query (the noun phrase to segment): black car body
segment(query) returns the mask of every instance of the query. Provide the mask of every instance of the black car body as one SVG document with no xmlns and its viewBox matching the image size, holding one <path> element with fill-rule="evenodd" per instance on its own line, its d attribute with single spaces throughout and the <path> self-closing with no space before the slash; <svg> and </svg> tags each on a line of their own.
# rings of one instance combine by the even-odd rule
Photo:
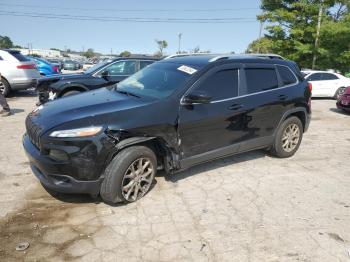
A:
<svg viewBox="0 0 350 262">
<path fill-rule="evenodd" d="M 144 56 L 146 57 L 138 57 L 118 58 L 111 61 L 100 63 L 88 69 L 83 73 L 71 74 L 65 74 L 58 76 L 41 78 L 38 82 L 37 86 L 37 90 L 39 94 L 39 102 L 43 103 L 65 96 L 112 85 L 119 82 L 143 68 L 148 65 L 160 59 L 151 57 Z"/>
<path fill-rule="evenodd" d="M 308 128 L 311 112 L 311 91 L 293 62 L 278 59 L 260 58 L 249 56 L 185 56 L 166 59 L 153 64 L 123 81 L 115 88 L 105 88 L 75 96 L 69 97 L 48 103 L 31 113 L 26 120 L 27 133 L 23 141 L 33 172 L 45 186 L 57 191 L 66 192 L 97 194 L 103 190 L 101 184 L 106 179 L 111 161 L 128 149 L 138 145 L 150 148 L 156 156 L 158 169 L 162 168 L 169 173 L 174 173 L 200 163 L 237 153 L 260 148 L 271 148 L 276 151 L 276 138 L 281 136 L 281 128 L 288 119 L 298 123 L 302 134 Z M 69 130 L 86 130 L 86 127 L 100 128 L 96 134 L 84 137 L 69 137 Z M 279 155 L 283 157 L 290 156 L 292 154 Z M 57 137 L 58 133 L 64 136 Z"/>
</svg>

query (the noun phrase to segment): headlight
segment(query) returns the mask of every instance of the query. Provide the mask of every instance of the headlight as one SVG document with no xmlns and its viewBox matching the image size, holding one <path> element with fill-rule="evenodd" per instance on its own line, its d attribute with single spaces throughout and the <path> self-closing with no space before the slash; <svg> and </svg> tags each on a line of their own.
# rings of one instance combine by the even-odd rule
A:
<svg viewBox="0 0 350 262">
<path fill-rule="evenodd" d="M 65 130 L 53 131 L 50 135 L 50 137 L 84 137 L 96 135 L 98 133 L 102 130 L 102 127 L 86 127 L 88 128 L 84 128 Z"/>
</svg>

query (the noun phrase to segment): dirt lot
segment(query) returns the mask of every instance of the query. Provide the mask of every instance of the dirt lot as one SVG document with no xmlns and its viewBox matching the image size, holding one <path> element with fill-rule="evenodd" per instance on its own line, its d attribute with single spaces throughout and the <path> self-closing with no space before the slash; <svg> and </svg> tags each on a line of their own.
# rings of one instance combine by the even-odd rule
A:
<svg viewBox="0 0 350 262">
<path fill-rule="evenodd" d="M 137 203 L 112 207 L 86 196 L 69 196 L 54 198 L 45 191 L 31 173 L 21 143 L 21 138 L 24 132 L 24 119 L 28 112 L 33 109 L 36 99 L 32 92 L 23 92 L 8 100 L 16 115 L 8 118 L 0 118 L 0 143 L 1 147 L 0 168 L 0 261 L 7 261 L 207 261 L 350 261 L 350 170 L 349 166 L 350 146 L 350 116 L 336 110 L 334 100 L 313 100 L 313 120 L 300 148 L 296 155 L 289 159 L 275 159 L 261 150 L 234 156 L 196 167 L 172 177 L 158 176 L 156 185 L 148 195 Z M 25 251 L 15 251 L 16 245 L 23 240 L 31 244 Z"/>
</svg>

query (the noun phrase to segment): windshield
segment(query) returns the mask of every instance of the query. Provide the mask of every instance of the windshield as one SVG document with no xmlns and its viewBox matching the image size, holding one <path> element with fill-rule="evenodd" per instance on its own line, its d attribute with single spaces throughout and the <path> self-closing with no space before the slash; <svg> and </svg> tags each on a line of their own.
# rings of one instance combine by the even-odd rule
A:
<svg viewBox="0 0 350 262">
<path fill-rule="evenodd" d="M 129 92 L 136 95 L 141 96 L 147 96 L 160 99 L 168 96 L 174 92 L 177 88 L 183 85 L 186 80 L 190 78 L 191 74 L 181 71 L 178 68 L 182 65 L 171 63 L 155 63 L 145 68 L 121 82 L 117 85 L 117 90 L 122 91 Z"/>
<path fill-rule="evenodd" d="M 109 63 L 107 62 L 103 62 L 96 64 L 93 66 L 87 69 L 84 73 L 89 74 L 94 72 L 107 64 Z"/>
</svg>

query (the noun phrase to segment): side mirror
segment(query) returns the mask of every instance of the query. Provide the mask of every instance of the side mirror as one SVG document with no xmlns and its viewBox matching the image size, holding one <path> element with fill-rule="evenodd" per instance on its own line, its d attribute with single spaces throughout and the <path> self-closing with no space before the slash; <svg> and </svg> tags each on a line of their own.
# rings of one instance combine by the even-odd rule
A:
<svg viewBox="0 0 350 262">
<path fill-rule="evenodd" d="M 206 104 L 210 103 L 211 99 L 211 97 L 206 94 L 202 93 L 193 93 L 185 96 L 182 100 L 182 104 L 186 105 L 199 104 Z"/>
<path fill-rule="evenodd" d="M 108 70 L 106 70 L 102 72 L 101 75 L 102 78 L 107 79 L 110 75 Z"/>
</svg>

